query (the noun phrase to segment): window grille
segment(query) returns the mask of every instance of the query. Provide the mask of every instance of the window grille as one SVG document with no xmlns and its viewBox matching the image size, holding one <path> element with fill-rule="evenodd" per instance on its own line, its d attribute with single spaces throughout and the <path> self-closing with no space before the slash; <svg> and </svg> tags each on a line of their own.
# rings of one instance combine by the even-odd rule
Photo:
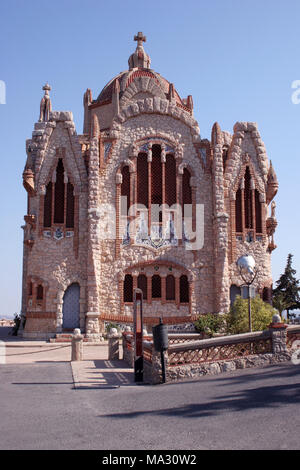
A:
<svg viewBox="0 0 300 470">
<path fill-rule="evenodd" d="M 166 278 L 166 300 L 175 300 L 175 279 L 173 275 L 168 275 Z"/>
<path fill-rule="evenodd" d="M 148 208 L 148 169 L 147 154 L 143 153 L 138 154 L 137 163 L 137 202 L 138 204 L 142 204 L 146 207 Z"/>
<path fill-rule="evenodd" d="M 73 185 L 69 182 L 67 184 L 67 206 L 66 223 L 66 227 L 69 228 L 74 228 L 74 189 Z"/>
<path fill-rule="evenodd" d="M 152 145 L 152 152 L 151 175 L 151 204 L 157 204 L 162 205 L 162 174 L 161 151 L 161 147 L 158 145 Z"/>
<path fill-rule="evenodd" d="M 236 232 L 242 232 L 242 199 L 241 190 L 240 187 L 237 191 L 236 196 L 235 206 L 236 210 Z"/>
<path fill-rule="evenodd" d="M 170 207 L 177 202 L 176 195 L 176 162 L 174 156 L 170 154 L 169 153 L 166 157 L 165 180 L 165 196 L 166 200 L 165 201 Z"/>
<path fill-rule="evenodd" d="M 65 198 L 65 194 L 64 173 L 64 169 L 62 159 L 59 159 L 56 172 L 55 194 L 54 211 L 54 223 L 64 223 L 64 216 Z"/>
<path fill-rule="evenodd" d="M 133 302 L 133 279 L 131 275 L 127 274 L 125 275 L 124 284 L 124 302 Z"/>
<path fill-rule="evenodd" d="M 180 278 L 180 303 L 188 303 L 189 301 L 189 284 L 188 279 L 186 275 L 182 275 Z"/>
<path fill-rule="evenodd" d="M 52 217 L 52 182 L 49 182 L 47 186 L 46 187 L 46 194 L 44 200 L 44 227 L 51 227 Z"/>
<path fill-rule="evenodd" d="M 143 293 L 143 299 L 146 300 L 147 300 L 147 277 L 145 275 L 141 274 L 138 277 L 137 285 L 139 289 L 141 289 Z"/>
<path fill-rule="evenodd" d="M 37 288 L 37 294 L 36 299 L 39 300 L 43 300 L 43 287 L 42 285 L 38 285 Z"/>
<path fill-rule="evenodd" d="M 152 276 L 152 298 L 161 298 L 161 279 L 159 275 L 156 275 Z"/>
</svg>

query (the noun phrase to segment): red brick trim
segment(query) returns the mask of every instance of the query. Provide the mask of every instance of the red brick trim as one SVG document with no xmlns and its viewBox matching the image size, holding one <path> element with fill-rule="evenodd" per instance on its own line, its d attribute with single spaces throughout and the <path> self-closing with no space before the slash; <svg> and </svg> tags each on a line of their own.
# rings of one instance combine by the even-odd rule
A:
<svg viewBox="0 0 300 470">
<path fill-rule="evenodd" d="M 198 315 L 193 315 L 189 316 L 164 317 L 162 321 L 166 324 L 171 324 L 190 323 L 194 322 L 198 319 Z M 101 314 L 99 319 L 103 321 L 111 321 L 123 323 L 133 323 L 133 315 L 124 315 Z M 159 320 L 159 317 L 154 317 L 144 316 L 143 321 L 146 324 L 157 324 Z"/>
<path fill-rule="evenodd" d="M 99 102 L 93 103 L 88 106 L 88 109 L 92 109 L 102 106 L 109 104 L 111 104 L 112 101 L 109 99 L 106 100 L 102 102 Z"/>
<path fill-rule="evenodd" d="M 40 319 L 44 319 L 48 318 L 49 319 L 56 319 L 57 314 L 55 313 L 57 312 L 27 312 L 26 314 L 26 318 Z"/>
</svg>

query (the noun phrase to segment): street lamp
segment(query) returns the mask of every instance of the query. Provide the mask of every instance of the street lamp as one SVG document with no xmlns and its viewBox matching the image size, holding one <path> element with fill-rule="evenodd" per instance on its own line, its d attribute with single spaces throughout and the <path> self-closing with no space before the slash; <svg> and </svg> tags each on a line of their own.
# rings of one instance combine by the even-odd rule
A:
<svg viewBox="0 0 300 470">
<path fill-rule="evenodd" d="M 252 332 L 251 311 L 250 285 L 253 283 L 256 277 L 257 273 L 256 265 L 255 260 L 252 255 L 247 254 L 240 257 L 237 261 L 237 265 L 240 275 L 245 283 L 248 287 L 248 307 L 249 327 L 249 331 Z"/>
</svg>

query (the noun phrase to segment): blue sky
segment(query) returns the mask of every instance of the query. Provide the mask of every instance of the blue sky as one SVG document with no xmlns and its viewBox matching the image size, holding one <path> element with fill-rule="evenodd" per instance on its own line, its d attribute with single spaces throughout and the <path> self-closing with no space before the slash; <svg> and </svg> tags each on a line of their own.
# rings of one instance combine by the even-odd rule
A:
<svg viewBox="0 0 300 470">
<path fill-rule="evenodd" d="M 300 261 L 298 207 L 300 179 L 300 106 L 292 103 L 292 82 L 300 79 L 299 28 L 300 0 L 253 0 L 249 3 L 243 0 L 132 1 L 72 0 L 2 0 L 0 8 L 0 79 L 6 83 L 6 104 L 0 104 L 0 147 L 1 169 L 0 200 L 1 207 L 0 256 L 0 314 L 12 314 L 20 311 L 23 234 L 21 228 L 26 210 L 26 193 L 22 186 L 22 173 L 25 162 L 25 139 L 30 138 L 34 123 L 38 120 L 42 87 L 47 80 L 52 86 L 52 102 L 54 110 L 69 110 L 73 112 L 78 134 L 82 132 L 83 115 L 82 96 L 87 87 L 91 88 L 95 98 L 112 77 L 127 68 L 127 59 L 136 47 L 132 37 L 140 30 L 147 36 L 145 48 L 152 60 L 151 67 L 172 82 L 182 97 L 193 94 L 195 116 L 199 124 L 202 138 L 209 138 L 214 121 L 218 121 L 222 129 L 231 131 L 236 121 L 257 121 L 269 157 L 277 173 L 280 185 L 276 200 L 279 225 L 274 239 L 278 247 L 272 255 L 273 277 L 275 282 L 284 269 L 288 253 L 294 253 L 293 264 L 300 278 Z"/>
</svg>

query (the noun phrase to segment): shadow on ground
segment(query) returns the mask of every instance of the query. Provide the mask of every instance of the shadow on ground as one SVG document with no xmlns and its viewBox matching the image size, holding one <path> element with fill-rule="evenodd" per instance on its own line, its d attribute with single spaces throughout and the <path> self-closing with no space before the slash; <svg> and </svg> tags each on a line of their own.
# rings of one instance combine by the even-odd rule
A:
<svg viewBox="0 0 300 470">
<path fill-rule="evenodd" d="M 213 387 L 219 384 L 223 386 L 230 385 L 235 389 L 236 384 L 241 383 L 245 386 L 244 390 L 237 392 L 230 392 L 226 395 L 216 396 L 213 401 L 200 403 L 194 403 L 179 407 L 174 407 L 156 410 L 143 410 L 125 413 L 110 414 L 105 416 L 118 419 L 122 419 L 135 418 L 148 415 L 165 416 L 187 418 L 198 418 L 216 415 L 229 412 L 238 412 L 253 409 L 263 409 L 278 407 L 285 405 L 300 404 L 300 383 L 295 383 L 267 386 L 269 385 L 259 386 L 260 381 L 265 381 L 269 379 L 278 379 L 279 381 L 283 379 L 300 377 L 300 368 L 288 366 L 290 367 L 275 370 L 260 369 L 257 374 L 243 374 L 239 376 L 218 377 L 209 379 Z M 179 382 L 172 384 L 167 384 L 166 387 L 175 387 L 180 386 Z M 199 379 L 199 386 L 201 386 L 202 379 Z"/>
</svg>

